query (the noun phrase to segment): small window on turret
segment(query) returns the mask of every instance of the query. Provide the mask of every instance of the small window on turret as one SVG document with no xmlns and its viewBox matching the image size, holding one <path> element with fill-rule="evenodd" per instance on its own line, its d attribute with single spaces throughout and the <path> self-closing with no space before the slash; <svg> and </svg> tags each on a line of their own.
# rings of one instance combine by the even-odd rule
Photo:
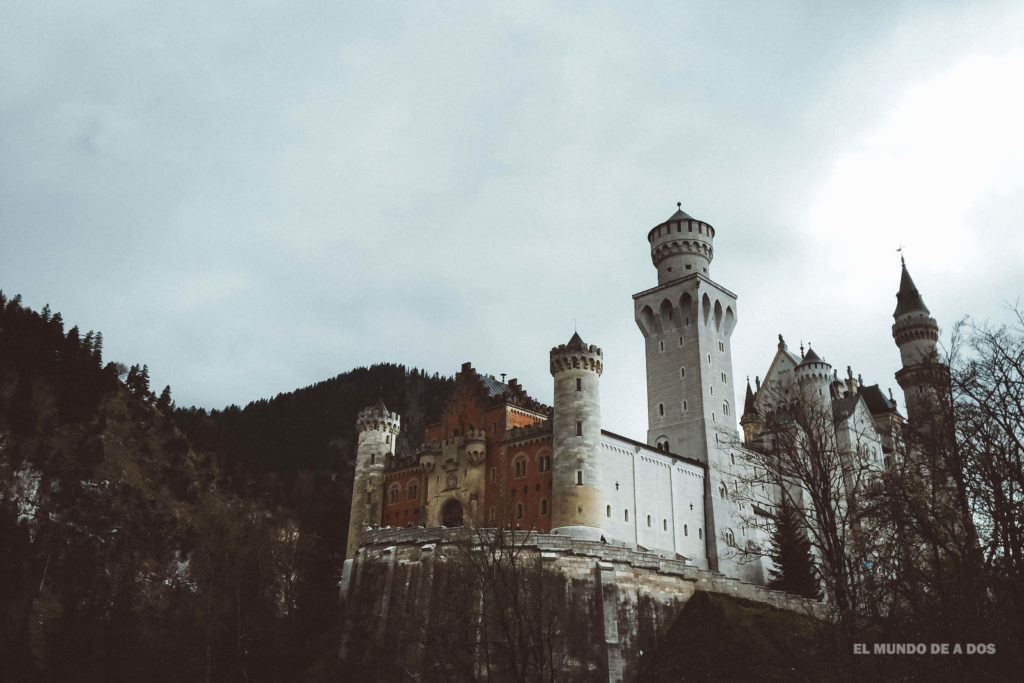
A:
<svg viewBox="0 0 1024 683">
<path fill-rule="evenodd" d="M 624 511 L 624 518 L 625 522 L 629 522 L 629 510 L 627 509 L 625 510 Z"/>
<path fill-rule="evenodd" d="M 581 378 L 577 378 L 576 381 L 576 391 L 581 391 L 582 389 L 582 382 Z"/>
<path fill-rule="evenodd" d="M 582 422 L 577 420 L 576 425 L 576 435 L 578 436 L 582 436 Z"/>
<path fill-rule="evenodd" d="M 680 369 L 680 374 L 681 378 L 685 378 L 686 374 L 685 367 L 681 368 Z"/>
<path fill-rule="evenodd" d="M 583 474 L 581 470 L 577 470 L 576 475 L 577 480 L 576 485 L 581 486 L 583 485 Z"/>
<path fill-rule="evenodd" d="M 659 341 L 659 351 L 662 352 L 664 351 L 664 341 Z"/>
<path fill-rule="evenodd" d="M 651 517 L 649 514 L 647 517 L 647 527 L 651 527 Z"/>
<path fill-rule="evenodd" d="M 664 407 L 663 403 L 658 405 L 658 410 L 659 416 L 664 416 Z"/>
<path fill-rule="evenodd" d="M 371 465 L 375 464 L 375 454 L 371 454 L 370 459 L 370 463 Z"/>
<path fill-rule="evenodd" d="M 612 506 L 608 505 L 606 507 L 606 517 L 610 518 L 611 516 L 611 507 Z"/>
</svg>

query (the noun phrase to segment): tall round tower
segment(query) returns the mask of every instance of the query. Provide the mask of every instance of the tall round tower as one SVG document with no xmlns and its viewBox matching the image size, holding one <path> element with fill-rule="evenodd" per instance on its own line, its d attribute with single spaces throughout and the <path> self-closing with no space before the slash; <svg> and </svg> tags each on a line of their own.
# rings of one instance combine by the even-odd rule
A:
<svg viewBox="0 0 1024 683">
<path fill-rule="evenodd" d="M 576 332 L 569 342 L 550 351 L 550 371 L 554 379 L 552 478 L 553 495 L 552 530 L 586 540 L 598 540 L 601 536 L 604 514 L 600 460 L 601 429 L 599 380 L 603 370 L 603 352 L 598 346 L 586 345 Z"/>
<path fill-rule="evenodd" d="M 353 486 L 351 511 L 343 579 L 343 584 L 347 582 L 353 560 L 359 547 L 364 528 L 380 522 L 383 502 L 383 477 L 386 456 L 394 452 L 396 438 L 400 429 L 400 418 L 398 413 L 389 411 L 380 399 L 377 404 L 360 412 L 357 419 L 358 441 Z"/>
<path fill-rule="evenodd" d="M 661 285 L 697 272 L 709 278 L 709 266 L 713 256 L 713 248 L 714 228 L 705 222 L 694 218 L 681 210 L 681 204 L 677 203 L 678 210 L 665 222 L 656 226 L 648 232 L 648 240 L 650 244 L 652 261 L 658 272 L 658 284 Z"/>
<path fill-rule="evenodd" d="M 938 340 L 938 326 L 924 302 L 906 267 L 905 261 L 901 258 L 902 269 L 892 332 L 895 342 L 899 348 L 903 367 L 895 376 L 904 393 L 909 421 L 914 422 L 916 418 L 924 418 L 933 413 L 936 404 L 938 388 L 948 382 L 948 367 L 938 362 L 937 344 Z"/>
</svg>

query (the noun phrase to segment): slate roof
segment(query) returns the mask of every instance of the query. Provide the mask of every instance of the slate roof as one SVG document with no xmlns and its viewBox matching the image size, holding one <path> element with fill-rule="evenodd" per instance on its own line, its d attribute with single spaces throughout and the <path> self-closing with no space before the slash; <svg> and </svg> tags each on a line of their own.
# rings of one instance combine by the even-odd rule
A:
<svg viewBox="0 0 1024 683">
<path fill-rule="evenodd" d="M 583 341 L 577 332 L 575 332 L 565 347 L 567 350 L 578 351 L 588 351 L 588 346 Z"/>
<path fill-rule="evenodd" d="M 692 216 L 689 215 L 680 208 L 665 222 L 671 221 L 680 220 L 694 220 Z"/>
<path fill-rule="evenodd" d="M 803 359 L 800 363 L 801 365 L 809 363 L 818 362 L 824 362 L 814 351 L 812 348 L 808 348 L 807 352 Z"/>
<path fill-rule="evenodd" d="M 495 377 L 492 375 L 481 374 L 480 376 L 484 386 L 487 391 L 489 397 L 493 397 L 512 393 L 508 384 L 501 382 Z"/>
<path fill-rule="evenodd" d="M 924 303 L 922 298 L 906 267 L 904 262 L 902 268 L 900 287 L 897 296 L 897 305 L 893 315 L 895 319 L 906 313 L 917 311 L 930 315 L 930 312 Z"/>
<path fill-rule="evenodd" d="M 745 417 L 749 415 L 756 415 L 756 411 L 754 403 L 754 395 L 748 378 L 747 383 L 743 415 Z"/>
<path fill-rule="evenodd" d="M 895 403 L 885 396 L 878 384 L 869 386 L 861 387 L 859 393 L 864 399 L 869 410 L 873 415 L 886 412 L 892 412 L 896 411 Z"/>
<path fill-rule="evenodd" d="M 832 409 L 834 422 L 838 424 L 852 415 L 860 398 L 859 394 L 854 394 L 843 398 L 832 400 Z"/>
</svg>

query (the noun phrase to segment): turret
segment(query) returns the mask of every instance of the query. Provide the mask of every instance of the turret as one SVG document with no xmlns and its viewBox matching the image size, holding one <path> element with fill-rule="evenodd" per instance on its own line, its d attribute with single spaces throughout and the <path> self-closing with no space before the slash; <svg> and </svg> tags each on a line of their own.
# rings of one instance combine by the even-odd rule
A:
<svg viewBox="0 0 1024 683">
<path fill-rule="evenodd" d="M 650 244 L 652 261 L 658 272 L 658 284 L 661 285 L 694 273 L 709 276 L 709 265 L 713 257 L 713 248 L 714 228 L 703 221 L 694 218 L 681 210 L 681 204 L 677 203 L 678 210 L 666 221 L 650 230 L 648 240 Z"/>
<path fill-rule="evenodd" d="M 831 382 L 832 366 L 817 355 L 813 349 L 809 347 L 801 362 L 795 369 L 795 376 L 798 383 L 801 399 L 809 405 L 817 405 L 824 411 L 831 406 Z"/>
<path fill-rule="evenodd" d="M 755 396 L 748 377 L 743 412 L 740 421 L 741 426 L 743 430 L 744 442 L 748 443 L 756 440 L 762 427 L 762 421 L 755 406 Z"/>
<path fill-rule="evenodd" d="M 586 344 L 576 332 L 568 343 L 550 350 L 550 371 L 554 379 L 552 478 L 553 496 L 552 531 L 590 540 L 599 540 L 604 519 L 603 483 L 600 459 L 601 428 L 599 380 L 603 370 L 603 352 L 596 346 Z"/>
<path fill-rule="evenodd" d="M 358 550 L 364 530 L 370 526 L 380 523 L 383 499 L 383 476 L 386 457 L 393 455 L 396 438 L 400 429 L 400 418 L 397 412 L 390 412 L 380 399 L 376 405 L 360 412 L 357 419 L 358 441 L 352 495 L 352 502 L 345 563 L 343 570 L 343 591 L 347 588 L 352 563 Z"/>
<path fill-rule="evenodd" d="M 933 412 L 938 396 L 936 390 L 948 382 L 948 368 L 938 361 L 937 345 L 938 339 L 938 326 L 924 302 L 906 267 L 905 260 L 901 257 L 901 278 L 894 318 L 892 333 L 901 355 L 902 368 L 895 376 L 905 395 L 908 417 L 911 422 Z"/>
</svg>

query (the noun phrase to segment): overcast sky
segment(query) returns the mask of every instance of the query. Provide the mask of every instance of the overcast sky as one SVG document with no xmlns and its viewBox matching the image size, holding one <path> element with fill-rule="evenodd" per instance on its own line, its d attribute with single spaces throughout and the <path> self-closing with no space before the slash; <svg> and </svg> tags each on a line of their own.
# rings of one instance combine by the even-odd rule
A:
<svg viewBox="0 0 1024 683">
<path fill-rule="evenodd" d="M 0 288 L 37 309 L 49 302 L 67 323 L 104 332 L 105 359 L 149 364 L 155 391 L 170 383 L 177 403 L 214 408 L 276 395 L 376 361 L 392 361 L 452 375 L 465 360 L 484 372 L 514 376 L 538 399 L 551 402 L 548 350 L 574 332 L 605 349 L 602 420 L 607 428 L 641 440 L 646 434 L 643 341 L 633 319 L 632 294 L 657 284 L 645 234 L 675 211 L 675 204 L 717 228 L 711 277 L 740 296 L 732 354 L 740 401 L 744 377 L 765 374 L 781 332 L 792 349 L 807 341 L 833 365 L 895 390 L 899 355 L 890 335 L 902 244 L 913 277 L 945 334 L 965 314 L 999 321 L 1023 290 L 1024 237 L 1024 6 L 1019 2 L 788 2 L 544 3 L 134 2 L 6 2 L 0 8 Z"/>
</svg>

